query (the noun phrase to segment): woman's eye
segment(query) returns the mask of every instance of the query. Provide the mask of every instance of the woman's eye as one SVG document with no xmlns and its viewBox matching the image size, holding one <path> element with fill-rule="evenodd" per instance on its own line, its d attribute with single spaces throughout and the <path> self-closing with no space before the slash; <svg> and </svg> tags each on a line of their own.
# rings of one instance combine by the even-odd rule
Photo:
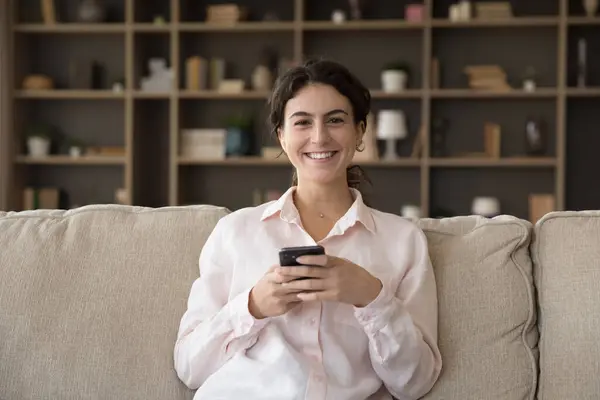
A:
<svg viewBox="0 0 600 400">
<path fill-rule="evenodd" d="M 334 117 L 330 119 L 329 122 L 332 123 L 336 124 L 343 123 L 343 119 L 338 117 Z"/>
<path fill-rule="evenodd" d="M 300 120 L 296 122 L 295 125 L 302 126 L 308 125 L 310 122 L 307 120 Z"/>
</svg>

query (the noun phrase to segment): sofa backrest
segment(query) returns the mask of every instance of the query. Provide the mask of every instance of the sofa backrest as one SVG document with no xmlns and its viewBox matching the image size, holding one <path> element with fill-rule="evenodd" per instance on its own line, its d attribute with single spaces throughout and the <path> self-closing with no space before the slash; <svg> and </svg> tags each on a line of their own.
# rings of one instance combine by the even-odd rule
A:
<svg viewBox="0 0 600 400">
<path fill-rule="evenodd" d="M 184 311 L 191 284 L 198 274 L 198 257 L 203 244 L 219 218 L 226 214 L 226 210 L 218 207 L 201 206 L 155 209 L 121 206 L 89 206 L 69 211 L 37 211 L 4 214 L 0 220 L 0 399 L 138 399 L 142 400 L 191 399 L 194 393 L 180 383 L 173 368 L 173 350 L 179 321 Z"/>
<path fill-rule="evenodd" d="M 192 281 L 198 277 L 198 254 L 218 219 L 228 212 L 223 207 L 195 206 L 152 209 L 123 206 L 90 206 L 68 211 L 33 211 L 0 215 L 0 399 L 76 398 L 81 399 L 125 398 L 130 399 L 192 399 L 193 393 L 180 383 L 173 369 L 173 345 Z M 581 213 L 552 213 L 533 228 L 528 222 L 507 216 L 490 220 L 475 216 L 417 221 L 428 237 L 439 293 L 439 341 L 445 364 L 439 381 L 425 399 L 489 399 L 494 400 L 535 399 L 539 381 L 540 400 L 600 399 L 600 347 L 598 339 L 600 311 L 600 212 Z"/>
</svg>

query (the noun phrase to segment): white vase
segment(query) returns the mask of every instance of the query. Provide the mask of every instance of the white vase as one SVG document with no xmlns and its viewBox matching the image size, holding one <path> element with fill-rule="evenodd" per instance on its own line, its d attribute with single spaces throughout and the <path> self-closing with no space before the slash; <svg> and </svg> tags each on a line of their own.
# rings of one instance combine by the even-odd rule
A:
<svg viewBox="0 0 600 400">
<path fill-rule="evenodd" d="M 500 214 L 500 204 L 498 199 L 494 197 L 476 197 L 473 201 L 471 210 L 472 214 L 492 218 Z"/>
<path fill-rule="evenodd" d="M 402 91 L 406 89 L 407 81 L 407 74 L 405 71 L 397 70 L 384 70 L 381 75 L 382 90 L 389 93 L 392 92 L 398 92 Z"/>
<path fill-rule="evenodd" d="M 592 17 L 596 15 L 598 8 L 598 4 L 599 6 L 598 0 L 583 0 L 583 6 L 587 15 L 587 16 Z"/>
<path fill-rule="evenodd" d="M 27 143 L 29 155 L 33 157 L 44 157 L 48 155 L 50 150 L 50 140 L 40 137 L 32 137 L 28 139 Z"/>
</svg>

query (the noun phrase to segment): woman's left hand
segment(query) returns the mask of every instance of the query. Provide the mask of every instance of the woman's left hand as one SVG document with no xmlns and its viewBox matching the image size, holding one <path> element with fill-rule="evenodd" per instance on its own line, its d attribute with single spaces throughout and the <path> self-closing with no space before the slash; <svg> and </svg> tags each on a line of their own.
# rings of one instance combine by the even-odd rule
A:
<svg viewBox="0 0 600 400">
<path fill-rule="evenodd" d="M 324 255 L 316 256 L 301 256 L 296 259 L 302 266 L 279 267 L 278 272 L 285 276 L 309 279 L 294 280 L 283 284 L 289 290 L 297 290 L 299 299 L 306 301 L 336 301 L 351 304 L 357 307 L 364 307 L 373 301 L 379 294 L 382 288 L 382 282 L 363 268 L 345 259 Z"/>
</svg>

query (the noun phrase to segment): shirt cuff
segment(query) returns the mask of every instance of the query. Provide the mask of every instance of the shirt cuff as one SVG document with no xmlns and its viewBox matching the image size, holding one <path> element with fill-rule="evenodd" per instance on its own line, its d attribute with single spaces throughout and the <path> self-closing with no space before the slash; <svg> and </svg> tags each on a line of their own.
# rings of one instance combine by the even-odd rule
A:
<svg viewBox="0 0 600 400">
<path fill-rule="evenodd" d="M 377 331 L 384 327 L 390 317 L 391 311 L 392 313 L 394 293 L 388 289 L 387 285 L 383 284 L 379 295 L 370 303 L 364 307 L 354 307 L 354 313 L 355 317 L 362 326 L 369 331 Z"/>
<path fill-rule="evenodd" d="M 249 312 L 249 297 L 251 289 L 247 289 L 239 294 L 230 301 L 228 306 L 233 330 L 236 337 L 257 333 L 269 322 L 269 318 L 257 319 Z"/>
</svg>

